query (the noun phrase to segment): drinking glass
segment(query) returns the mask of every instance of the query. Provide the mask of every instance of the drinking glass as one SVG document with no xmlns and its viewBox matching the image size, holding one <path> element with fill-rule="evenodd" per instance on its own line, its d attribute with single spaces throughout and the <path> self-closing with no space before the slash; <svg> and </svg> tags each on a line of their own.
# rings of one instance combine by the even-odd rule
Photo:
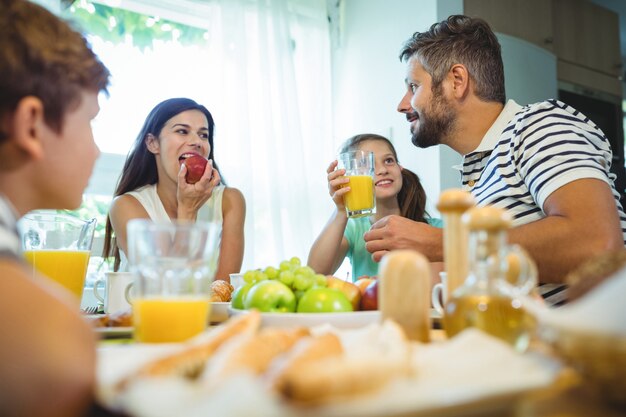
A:
<svg viewBox="0 0 626 417">
<path fill-rule="evenodd" d="M 33 267 L 33 269 L 59 283 L 74 294 L 79 304 L 82 297 L 96 223 L 96 218 L 86 221 L 70 215 L 53 212 L 38 211 L 28 213 L 19 221 L 18 226 L 20 232 L 24 257 Z"/>
<path fill-rule="evenodd" d="M 134 328 L 134 336 L 137 341 L 151 343 L 183 341 L 204 331 L 208 324 L 211 306 L 210 301 L 212 274 L 210 264 L 211 257 L 218 248 L 218 229 L 215 224 L 203 222 L 183 222 L 179 221 L 158 223 L 143 219 L 133 219 L 128 224 L 128 256 L 130 268 L 136 275 L 132 304 Z"/>
<path fill-rule="evenodd" d="M 344 203 L 346 207 L 348 217 L 353 218 L 368 216 L 375 213 L 375 199 L 373 178 L 375 165 L 374 162 L 374 154 L 369 151 L 355 150 L 341 153 L 338 158 L 338 168 L 347 170 L 345 174 L 350 181 L 346 186 L 350 186 L 350 191 L 344 195 Z"/>
</svg>

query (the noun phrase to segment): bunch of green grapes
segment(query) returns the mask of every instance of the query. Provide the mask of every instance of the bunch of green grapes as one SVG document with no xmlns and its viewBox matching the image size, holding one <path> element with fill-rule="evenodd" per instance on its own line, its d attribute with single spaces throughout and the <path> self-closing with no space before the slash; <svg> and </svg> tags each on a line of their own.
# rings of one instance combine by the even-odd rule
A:
<svg viewBox="0 0 626 417">
<path fill-rule="evenodd" d="M 262 270 L 261 269 L 249 270 L 244 273 L 243 278 L 244 282 L 251 285 L 264 280 L 278 280 L 289 287 L 296 295 L 300 295 L 309 289 L 315 287 L 325 287 L 327 283 L 326 277 L 322 274 L 317 274 L 310 266 L 302 266 L 299 257 L 293 257 L 289 260 L 281 261 L 278 267 L 269 266 Z"/>
</svg>

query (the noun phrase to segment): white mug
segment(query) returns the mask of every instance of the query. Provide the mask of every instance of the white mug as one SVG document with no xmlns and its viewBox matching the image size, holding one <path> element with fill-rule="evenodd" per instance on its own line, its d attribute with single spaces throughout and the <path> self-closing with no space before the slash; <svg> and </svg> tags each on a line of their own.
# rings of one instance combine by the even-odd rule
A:
<svg viewBox="0 0 626 417">
<path fill-rule="evenodd" d="M 439 314 L 443 315 L 444 311 L 444 306 L 446 302 L 447 294 L 446 288 L 447 276 L 446 272 L 441 271 L 439 274 L 441 282 L 434 285 L 432 289 L 431 301 L 433 307 Z"/>
<path fill-rule="evenodd" d="M 106 272 L 106 278 L 99 278 L 95 281 L 93 289 L 95 297 L 104 304 L 104 309 L 105 313 L 113 313 L 131 308 L 131 302 L 129 293 L 133 285 L 134 278 L 134 274 L 130 272 Z M 100 293 L 98 289 L 100 283 L 105 283 L 104 298 Z"/>
<path fill-rule="evenodd" d="M 243 279 L 243 273 L 231 273 L 230 275 L 229 273 L 230 279 L 230 284 L 236 289 L 245 284 L 244 280 Z"/>
</svg>

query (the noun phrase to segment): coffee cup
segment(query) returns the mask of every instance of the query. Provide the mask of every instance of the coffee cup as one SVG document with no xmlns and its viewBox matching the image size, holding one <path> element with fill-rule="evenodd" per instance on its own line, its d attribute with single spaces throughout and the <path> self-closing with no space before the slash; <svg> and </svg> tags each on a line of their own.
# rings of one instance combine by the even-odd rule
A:
<svg viewBox="0 0 626 417">
<path fill-rule="evenodd" d="M 230 284 L 236 289 L 244 285 L 245 283 L 243 279 L 243 274 L 241 273 L 231 273 L 230 275 L 229 273 L 230 279 Z"/>
<path fill-rule="evenodd" d="M 441 271 L 439 274 L 441 282 L 438 283 L 433 286 L 432 291 L 431 300 L 433 308 L 440 314 L 443 315 L 444 311 L 444 306 L 446 302 L 447 294 L 446 288 L 447 284 L 447 276 L 446 272 Z"/>
<path fill-rule="evenodd" d="M 98 278 L 95 282 L 93 289 L 94 295 L 99 301 L 103 303 L 105 313 L 115 313 L 122 310 L 127 310 L 131 308 L 130 290 L 132 289 L 134 278 L 134 274 L 130 272 L 106 272 L 105 277 Z M 104 284 L 104 295 L 100 295 L 100 283 Z"/>
</svg>

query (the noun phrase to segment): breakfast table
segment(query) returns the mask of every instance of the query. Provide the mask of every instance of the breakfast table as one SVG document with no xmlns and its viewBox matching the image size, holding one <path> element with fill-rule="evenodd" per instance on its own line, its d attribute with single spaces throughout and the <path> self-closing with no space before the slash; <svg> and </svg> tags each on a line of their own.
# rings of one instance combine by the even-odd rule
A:
<svg viewBox="0 0 626 417">
<path fill-rule="evenodd" d="M 256 310 L 237 310 L 232 308 L 206 331 L 186 342 L 166 344 L 133 342 L 130 332 L 101 340 L 98 350 L 97 378 L 97 397 L 104 408 L 123 412 L 132 417 L 158 417 L 172 415 L 198 416 L 213 415 L 217 409 L 220 415 L 259 415 L 277 417 L 299 417 L 316 415 L 350 417 L 412 416 L 416 417 L 479 416 L 549 417 L 626 416 L 626 382 L 621 377 L 624 365 L 624 306 L 615 302 L 626 290 L 625 272 L 615 279 L 606 281 L 584 299 L 557 309 L 548 308 L 530 298 L 523 301 L 537 323 L 523 347 L 472 326 L 450 337 L 441 328 L 442 319 L 425 299 L 409 306 L 426 314 L 425 339 L 421 333 L 410 336 L 409 328 L 416 321 L 396 320 L 390 311 L 402 318 L 406 312 L 387 308 L 386 300 L 403 298 L 381 287 L 381 310 L 328 313 L 263 313 Z M 320 340 L 333 340 L 334 345 L 320 344 Z M 324 347 L 320 350 L 305 350 L 311 346 Z M 277 368 L 280 363 L 294 366 Z"/>
</svg>

